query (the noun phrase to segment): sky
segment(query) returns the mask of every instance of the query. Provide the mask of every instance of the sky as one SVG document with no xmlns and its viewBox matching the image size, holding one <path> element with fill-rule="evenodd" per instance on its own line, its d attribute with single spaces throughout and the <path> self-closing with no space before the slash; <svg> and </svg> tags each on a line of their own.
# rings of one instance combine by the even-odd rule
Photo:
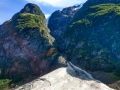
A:
<svg viewBox="0 0 120 90">
<path fill-rule="evenodd" d="M 47 19 L 51 14 L 52 13 L 57 10 L 61 10 L 65 7 L 67 7 L 72 6 L 76 4 L 80 4 L 86 2 L 86 0 L 0 0 L 0 25 L 4 22 L 11 19 L 14 14 L 18 12 L 28 3 L 34 3 L 38 5 L 45 15 Z"/>
</svg>

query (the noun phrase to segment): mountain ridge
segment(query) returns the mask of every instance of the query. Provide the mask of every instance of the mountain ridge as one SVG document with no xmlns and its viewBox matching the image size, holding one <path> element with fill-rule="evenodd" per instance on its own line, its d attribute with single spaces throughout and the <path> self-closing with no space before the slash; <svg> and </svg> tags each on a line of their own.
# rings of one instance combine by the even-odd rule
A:
<svg viewBox="0 0 120 90">
<path fill-rule="evenodd" d="M 96 2 L 93 0 L 88 0 L 82 7 L 78 6 L 69 7 L 65 8 L 61 11 L 57 11 L 52 14 L 50 18 L 48 24 L 47 28 L 45 16 L 37 5 L 30 3 L 26 4 L 24 8 L 14 15 L 11 19 L 0 25 L 0 71 L 1 69 L 0 77 L 0 82 L 6 82 L 3 86 L 0 84 L 0 89 L 10 84 L 11 86 L 15 87 L 15 84 L 19 82 L 24 83 L 24 79 L 28 79 L 28 82 L 35 78 L 46 74 L 53 70 L 58 68 L 62 66 L 66 66 L 66 62 L 70 61 L 73 63 L 68 63 L 68 67 L 71 67 L 73 72 L 79 77 L 86 78 L 90 75 L 85 76 L 83 70 L 77 69 L 76 70 L 76 66 L 83 68 L 84 69 L 92 73 L 96 71 L 102 71 L 111 73 L 116 76 L 120 76 L 120 63 L 119 61 L 120 57 L 119 46 L 120 48 L 119 38 L 120 34 L 119 30 L 120 12 L 120 5 L 118 4 L 119 0 L 114 1 L 110 0 L 105 1 L 103 0 L 97 0 Z M 61 72 L 64 71 L 67 78 L 66 70 L 65 68 L 60 70 L 58 74 L 62 75 Z M 47 80 L 43 79 L 40 79 L 41 85 Z M 112 87 L 119 90 L 119 85 Z M 89 88 L 93 88 L 96 89 L 97 87 L 92 87 L 93 83 Z M 52 85 L 48 81 L 47 82 L 47 85 Z M 84 90 L 87 85 L 85 87 L 83 82 L 83 90 Z M 78 88 L 73 86 L 70 88 Z M 57 87 L 52 86 L 52 89 Z M 7 81 L 1 80 L 1 79 L 5 79 Z M 47 86 L 42 88 L 48 88 Z M 66 59 L 63 57 L 65 55 Z M 77 72 L 80 70 L 81 72 Z M 73 75 L 71 78 L 75 76 Z M 50 29 L 49 31 L 48 26 Z M 104 86 L 107 88 L 109 87 Z M 99 89 L 99 84 L 98 86 Z"/>
<path fill-rule="evenodd" d="M 97 0 L 95 3 L 94 0 L 88 0 L 87 2 L 83 4 L 83 5 L 75 14 L 70 23 L 66 25 L 66 31 L 61 34 L 63 34 L 62 36 L 63 40 L 59 46 L 59 51 L 63 54 L 64 54 L 68 61 L 70 61 L 76 65 L 80 67 L 86 69 L 84 70 L 89 70 L 93 72 L 100 71 L 102 71 L 112 73 L 116 76 L 117 74 L 118 78 L 120 76 L 119 71 L 120 71 L 119 50 L 119 45 L 120 47 L 119 40 L 119 26 L 120 18 L 119 14 L 120 12 L 119 0 Z M 118 86 L 117 90 L 119 90 L 119 84 L 116 85 Z M 59 37 L 59 34 L 55 35 Z M 53 18 L 56 19 L 56 18 L 57 17 Z M 113 87 L 116 88 L 116 87 L 117 86 Z M 57 29 L 52 29 L 55 30 Z"/>
<path fill-rule="evenodd" d="M 33 78 L 44 75 L 45 74 L 58 67 L 62 64 L 60 64 L 58 63 L 59 57 L 60 56 L 56 48 L 53 43 L 54 43 L 54 38 L 49 34 L 50 32 L 51 31 L 47 28 L 45 16 L 37 5 L 29 3 L 19 12 L 16 14 L 9 20 L 4 23 L 0 26 L 0 50 L 0 68 L 1 72 L 0 75 L 0 79 L 9 79 L 12 81 L 9 83 L 13 84 L 18 82 L 26 78 L 31 79 L 30 77 L 33 76 Z M 1 85 L 0 89 L 3 89 Z"/>
<path fill-rule="evenodd" d="M 81 6 L 82 5 L 74 5 L 74 6 L 63 8 L 63 10 L 59 11 L 61 10 L 58 10 L 52 13 L 49 19 L 48 24 L 48 28 L 49 28 L 51 32 L 49 33 L 57 40 L 55 40 L 57 48 L 58 48 L 59 51 L 60 49 L 59 50 L 61 43 L 62 43 L 64 38 L 62 38 L 64 33 L 66 30 L 67 26 L 71 21 L 73 18 L 75 14 Z"/>
</svg>

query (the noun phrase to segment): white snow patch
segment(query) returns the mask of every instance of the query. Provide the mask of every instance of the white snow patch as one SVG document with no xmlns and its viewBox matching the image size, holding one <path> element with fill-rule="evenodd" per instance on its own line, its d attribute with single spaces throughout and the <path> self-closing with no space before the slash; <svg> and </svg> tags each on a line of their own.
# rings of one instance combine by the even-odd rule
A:
<svg viewBox="0 0 120 90">
<path fill-rule="evenodd" d="M 75 66 L 70 62 L 68 62 L 68 67 L 60 68 L 52 72 L 37 79 L 20 87 L 14 90 L 114 90 L 110 88 L 101 82 L 100 81 L 98 82 L 97 80 L 93 79 L 91 75 L 85 71 Z M 82 77 L 84 78 L 81 78 Z"/>
<path fill-rule="evenodd" d="M 45 14 L 46 19 L 48 19 L 50 16 L 50 14 Z"/>
</svg>

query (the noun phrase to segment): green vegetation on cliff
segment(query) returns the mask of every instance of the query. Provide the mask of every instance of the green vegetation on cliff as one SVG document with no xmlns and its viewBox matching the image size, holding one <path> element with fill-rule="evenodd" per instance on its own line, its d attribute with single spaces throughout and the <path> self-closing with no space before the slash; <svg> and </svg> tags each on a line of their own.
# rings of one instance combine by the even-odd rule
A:
<svg viewBox="0 0 120 90">
<path fill-rule="evenodd" d="M 72 23 L 74 26 L 76 23 L 80 25 L 84 23 L 85 24 L 92 22 L 91 23 L 91 24 L 96 23 L 93 21 L 99 21 L 100 18 L 106 17 L 107 19 L 107 17 L 111 18 L 116 16 L 116 17 L 120 15 L 120 5 L 118 4 L 98 4 L 100 5 L 91 6 L 83 11 L 84 12 L 76 17 L 75 18 Z"/>
<path fill-rule="evenodd" d="M 10 84 L 11 80 L 7 79 L 0 79 L 0 90 L 4 90 L 8 89 Z"/>
<path fill-rule="evenodd" d="M 48 33 L 50 32 L 48 28 L 47 28 L 45 16 L 44 15 L 38 6 L 34 4 L 27 4 L 23 9 L 12 17 L 12 19 L 6 22 L 2 25 L 0 26 L 0 30 L 1 34 L 0 34 L 2 37 L 0 41 L 0 90 L 4 90 L 2 89 L 5 88 L 9 87 L 9 84 L 11 84 L 10 86 L 16 85 L 16 83 L 22 81 L 23 79 L 30 80 L 28 81 L 32 80 L 31 77 L 37 77 L 45 74 L 49 72 L 57 66 L 58 62 L 57 63 L 57 58 L 59 57 L 57 49 L 53 46 L 54 38 Z M 7 80 L 10 79 L 11 81 Z"/>
<path fill-rule="evenodd" d="M 25 28 L 34 28 L 32 29 L 37 28 L 41 27 L 39 26 L 43 21 L 43 17 L 42 17 L 38 15 L 27 13 L 23 13 L 23 15 L 22 13 L 18 19 L 17 18 L 17 23 L 16 28 L 21 29 L 21 30 Z M 40 23 L 40 21 L 41 21 L 41 22 Z"/>
<path fill-rule="evenodd" d="M 68 48 L 67 46 L 67 51 L 68 55 L 72 55 L 67 57 L 71 57 L 71 58 L 74 63 L 78 62 L 80 66 L 82 66 L 87 69 L 94 71 L 98 70 L 102 70 L 110 72 L 115 72 L 118 76 L 120 70 L 119 69 L 118 64 L 120 52 L 119 50 L 120 46 L 120 38 L 119 40 L 120 33 L 119 29 L 120 23 L 120 5 L 118 4 L 112 4 L 110 3 L 106 4 L 100 4 L 88 7 L 89 8 L 83 9 L 80 13 L 76 13 L 78 14 L 77 17 L 75 17 L 67 29 L 66 33 L 65 34 L 65 38 L 70 42 Z"/>
<path fill-rule="evenodd" d="M 54 42 L 54 38 L 48 33 L 50 32 L 46 25 L 46 21 L 45 17 L 41 11 L 41 14 L 32 13 L 28 12 L 23 12 L 23 9 L 21 14 L 21 12 L 16 14 L 16 15 L 13 16 L 12 20 L 7 23 L 11 23 L 11 24 L 15 29 L 17 32 L 23 34 L 23 32 L 26 37 L 31 37 L 29 36 L 34 34 L 32 33 L 36 33 L 36 37 L 38 35 L 39 37 L 43 37 L 45 40 L 46 41 L 50 41 L 48 42 L 52 45 L 53 40 Z"/>
</svg>

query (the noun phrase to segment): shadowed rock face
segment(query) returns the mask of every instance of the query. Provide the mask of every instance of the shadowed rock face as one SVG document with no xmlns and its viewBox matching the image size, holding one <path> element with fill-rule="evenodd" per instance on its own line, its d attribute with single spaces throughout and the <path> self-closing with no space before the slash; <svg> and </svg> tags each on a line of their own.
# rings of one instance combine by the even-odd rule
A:
<svg viewBox="0 0 120 90">
<path fill-rule="evenodd" d="M 119 29 L 120 23 L 119 25 L 120 17 L 120 6 L 118 5 L 116 0 L 114 4 L 105 4 L 108 3 L 112 3 L 113 1 L 108 2 L 104 1 L 97 0 L 97 2 L 88 0 L 80 10 L 79 6 L 75 6 L 66 8 L 61 11 L 54 12 L 50 18 L 48 25 L 51 30 L 51 34 L 56 38 L 56 42 L 57 46 L 61 52 L 66 54 L 67 58 L 75 64 L 84 68 L 92 71 L 101 70 L 112 72 L 114 72 L 118 75 L 120 75 L 120 61 L 119 63 L 120 55 L 120 50 L 119 52 L 120 44 L 120 34 Z M 46 25 L 46 20 L 44 15 L 38 6 L 34 4 L 29 3 L 19 12 L 14 15 L 11 20 L 7 21 L 2 25 L 0 25 L 0 68 L 1 72 L 0 74 L 0 78 L 7 78 L 11 79 L 15 82 L 22 80 L 30 76 L 40 76 L 45 74 L 49 72 L 57 67 L 62 63 L 66 64 L 66 60 L 62 57 L 59 57 L 59 53 L 54 46 L 54 38 L 49 34 L 50 32 Z M 99 90 L 111 90 L 111 89 L 97 81 L 92 78 L 89 74 L 82 70 L 77 68 L 72 64 L 68 62 L 68 68 L 59 69 L 51 74 L 47 76 L 47 75 L 42 78 L 38 79 L 38 82 L 35 81 L 20 88 L 24 88 L 29 87 L 29 89 L 39 90 L 39 88 L 51 90 L 56 89 L 60 90 L 63 89 L 75 88 L 75 90 L 79 90 L 80 87 L 84 90 L 88 89 Z M 58 82 L 62 80 L 66 80 L 67 81 Z M 48 78 L 52 76 L 52 78 Z M 74 83 L 72 82 L 77 81 Z"/>
<path fill-rule="evenodd" d="M 65 68 L 60 68 L 50 73 L 35 80 L 20 87 L 14 90 L 29 90 L 27 89 L 34 90 L 44 90 L 42 89 L 47 90 L 74 90 L 72 89 L 77 90 L 114 90 L 110 88 L 99 81 L 94 79 L 93 79 L 91 75 L 85 71 L 75 66 L 71 63 L 69 62 L 67 67 Z"/>
<path fill-rule="evenodd" d="M 73 63 L 88 70 L 94 71 L 101 70 L 107 71 L 110 72 L 116 72 L 116 74 L 120 76 L 120 72 L 119 74 L 120 68 L 120 53 L 119 48 L 120 50 L 120 33 L 119 29 L 120 30 L 119 26 L 120 26 L 119 21 L 120 23 L 120 9 L 119 0 L 88 0 L 75 14 L 69 24 L 67 24 L 65 31 L 62 31 L 64 29 L 60 29 L 62 35 L 58 34 L 57 32 L 56 35 L 57 36 L 59 37 L 59 35 L 63 38 L 63 42 L 62 40 L 60 45 L 58 43 L 60 51 L 62 51 L 62 53 L 65 53 L 68 60 L 72 60 Z M 56 22 L 58 22 L 62 19 L 60 19 L 54 16 L 55 17 L 54 20 L 59 20 Z M 53 27 L 51 30 L 52 31 L 58 30 L 54 26 Z M 61 24 L 61 28 L 65 26 Z M 59 12 L 60 14 L 60 11 L 56 11 Z M 59 13 L 58 16 L 60 16 Z"/>
<path fill-rule="evenodd" d="M 0 27 L 0 64 L 1 74 L 1 78 L 11 78 L 15 81 L 18 81 L 30 75 L 36 76 L 38 75 L 42 75 L 48 72 L 54 68 L 57 62 L 57 51 L 53 44 L 54 40 L 54 38 L 49 34 L 49 30 L 46 25 L 46 20 L 44 15 L 38 6 L 34 4 L 31 4 L 29 3 L 19 12 L 13 16 L 13 17 L 11 20 L 7 21 L 2 25 Z"/>
<path fill-rule="evenodd" d="M 19 12 L 22 13 L 29 13 L 39 15 L 45 16 L 44 15 L 40 9 L 39 6 L 38 6 L 35 4 L 27 3 L 29 4 L 26 4 L 24 8 Z"/>
<path fill-rule="evenodd" d="M 55 40 L 57 44 L 56 44 L 58 48 L 59 48 L 62 42 L 63 42 L 63 38 L 62 37 L 64 33 L 66 30 L 66 28 L 73 18 L 75 13 L 76 13 L 80 6 L 79 4 L 78 6 L 74 6 L 65 8 L 61 11 L 60 10 L 53 12 L 53 13 L 50 17 L 48 23 L 48 28 L 50 29 L 51 33 L 51 35 L 57 40 Z"/>
</svg>

